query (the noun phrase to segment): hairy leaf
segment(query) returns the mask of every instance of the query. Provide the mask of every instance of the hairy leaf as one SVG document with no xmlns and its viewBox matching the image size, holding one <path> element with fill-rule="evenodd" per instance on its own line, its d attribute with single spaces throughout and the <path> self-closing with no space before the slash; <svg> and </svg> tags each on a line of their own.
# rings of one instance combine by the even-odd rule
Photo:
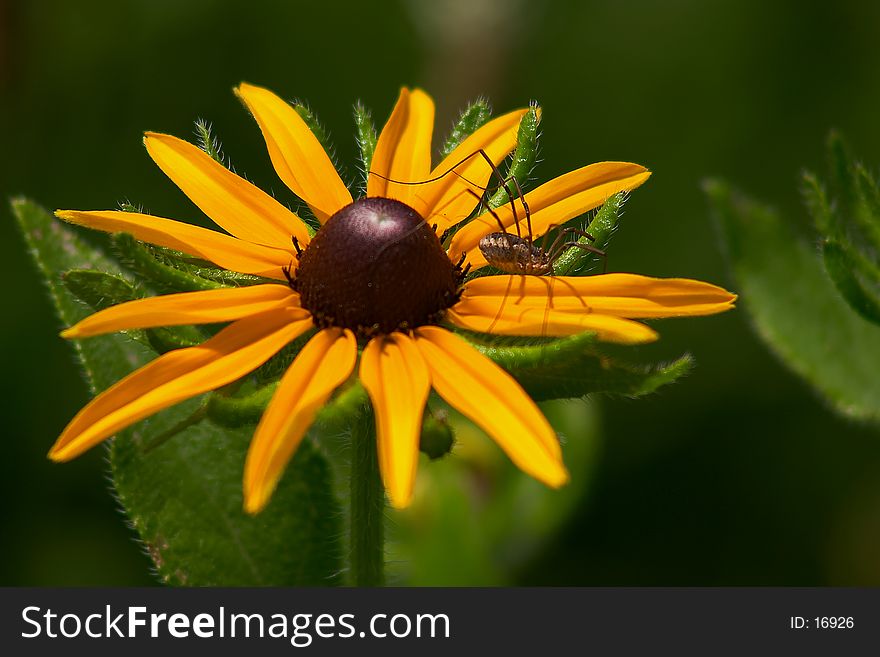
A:
<svg viewBox="0 0 880 657">
<path fill-rule="evenodd" d="M 168 410 L 117 435 L 110 451 L 114 486 L 126 512 L 154 560 L 158 574 L 167 583 L 193 585 L 313 585 L 337 583 L 341 564 L 341 507 L 333 496 L 331 472 L 325 460 L 308 442 L 303 444 L 265 512 L 252 519 L 242 512 L 241 487 L 244 457 L 253 428 L 248 426 L 237 429 L 221 428 L 207 421 L 190 422 L 200 403 L 196 399 Z M 47 284 L 56 309 L 64 325 L 75 323 L 90 312 L 61 282 L 60 272 L 75 269 L 98 269 L 119 278 L 119 265 L 84 242 L 74 230 L 61 224 L 44 210 L 24 199 L 13 201 L 13 209 L 31 253 Z M 93 393 L 106 389 L 152 356 L 146 348 L 120 334 L 90 338 L 72 343 Z M 169 428 L 179 431 L 169 436 Z"/>
</svg>

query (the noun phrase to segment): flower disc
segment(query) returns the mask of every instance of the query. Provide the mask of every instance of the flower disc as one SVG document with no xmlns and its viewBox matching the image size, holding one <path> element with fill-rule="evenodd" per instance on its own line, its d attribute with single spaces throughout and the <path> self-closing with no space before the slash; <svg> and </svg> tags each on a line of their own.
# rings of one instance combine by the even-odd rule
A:
<svg viewBox="0 0 880 657">
<path fill-rule="evenodd" d="M 301 295 L 301 305 L 311 312 L 317 325 L 348 328 L 363 336 L 408 329 L 435 322 L 458 298 L 458 275 L 434 232 L 414 209 L 396 200 L 376 197 L 359 199 L 341 209 L 322 226 L 300 257 L 292 287 Z"/>
</svg>

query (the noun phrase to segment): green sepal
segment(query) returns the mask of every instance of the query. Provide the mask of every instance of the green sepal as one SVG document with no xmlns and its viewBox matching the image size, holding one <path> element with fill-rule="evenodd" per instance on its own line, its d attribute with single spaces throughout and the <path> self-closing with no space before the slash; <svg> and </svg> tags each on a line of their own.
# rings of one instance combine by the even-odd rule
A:
<svg viewBox="0 0 880 657">
<path fill-rule="evenodd" d="M 727 184 L 720 181 L 708 181 L 705 186 L 726 252 L 734 273 L 742 307 L 751 317 L 757 333 L 785 364 L 814 386 L 837 411 L 851 418 L 880 420 L 880 327 L 864 319 L 846 302 L 824 270 L 822 262 L 809 242 L 796 236 L 774 211 L 732 191 Z"/>
<path fill-rule="evenodd" d="M 218 137 L 213 134 L 211 123 L 204 119 L 200 118 L 196 120 L 194 132 L 196 136 L 198 146 L 215 161 L 228 168 L 228 165 L 222 151 L 222 145 Z"/>
<path fill-rule="evenodd" d="M 243 394 L 227 395 L 220 391 L 211 394 L 208 399 L 206 412 L 208 417 L 219 426 L 235 428 L 258 422 L 277 389 L 277 381 Z M 317 412 L 316 422 L 333 430 L 344 430 L 367 400 L 366 392 L 359 382 L 354 381 L 341 390 Z"/>
<path fill-rule="evenodd" d="M 635 397 L 651 393 L 660 387 L 673 382 L 690 371 L 694 364 L 692 357 L 686 354 L 672 363 L 642 366 L 623 364 L 601 352 L 593 333 L 583 333 L 540 345 L 524 346 L 504 346 L 473 343 L 476 348 L 510 373 L 533 399 L 538 401 L 579 397 L 594 393 L 606 393 Z"/>
<path fill-rule="evenodd" d="M 62 274 L 62 281 L 71 293 L 94 310 L 99 311 L 118 304 L 143 298 L 145 294 L 122 276 L 110 274 L 96 270 L 71 270 Z M 174 349 L 193 346 L 205 341 L 206 335 L 192 326 L 179 326 L 177 327 L 160 327 L 142 330 L 132 329 L 120 332 L 162 354 Z"/>
<path fill-rule="evenodd" d="M 306 103 L 300 100 L 297 100 L 292 103 L 295 110 L 303 120 L 331 159 L 334 159 L 334 149 L 328 132 L 318 119 L 316 115 Z"/>
<path fill-rule="evenodd" d="M 356 140 L 358 147 L 361 166 L 363 177 L 363 189 L 365 192 L 368 181 L 369 172 L 377 141 L 377 132 L 370 111 L 364 107 L 363 103 L 358 102 L 354 108 L 354 114 L 356 133 Z"/>
<path fill-rule="evenodd" d="M 147 282 L 160 293 L 182 292 L 208 290 L 224 287 L 238 287 L 276 281 L 251 275 L 218 268 L 203 260 L 173 250 L 146 244 L 125 233 L 119 233 L 112 236 L 113 247 L 121 263 L 136 275 Z"/>
<path fill-rule="evenodd" d="M 445 158 L 466 139 L 490 119 L 492 111 L 487 99 L 479 98 L 464 109 L 449 134 L 444 141 L 440 151 L 441 157 Z"/>
<path fill-rule="evenodd" d="M 109 453 L 115 491 L 132 526 L 137 530 L 161 580 L 171 584 L 198 586 L 326 585 L 339 583 L 342 564 L 342 509 L 334 495 L 332 475 L 327 461 L 308 440 L 301 445 L 278 486 L 268 507 L 255 518 L 242 512 L 242 477 L 245 455 L 254 427 L 220 428 L 203 421 L 190 425 L 170 440 L 149 449 L 155 439 L 180 426 L 199 409 L 198 399 L 177 405 L 117 434 Z M 62 324 L 73 325 L 90 312 L 65 287 L 57 273 L 87 265 L 117 276 L 122 274 L 116 262 L 82 240 L 77 232 L 57 221 L 42 208 L 21 198 L 11 204 L 29 249 L 46 284 Z M 102 392 L 154 356 L 143 345 L 118 334 L 71 341 L 92 393 Z"/>
<path fill-rule="evenodd" d="M 581 244 L 590 245 L 602 251 L 606 250 L 614 233 L 617 231 L 623 206 L 628 197 L 627 193 L 619 193 L 610 197 L 596 212 L 593 218 L 586 227 L 584 231 L 596 239 L 592 240 L 586 237 L 580 237 L 575 240 Z M 560 256 L 554 264 L 554 274 L 559 276 L 566 275 L 583 275 L 591 270 L 603 260 L 601 255 L 589 252 L 577 247 L 571 247 Z"/>
<path fill-rule="evenodd" d="M 540 120 L 537 104 L 533 103 L 521 119 L 517 134 L 517 144 L 504 177 L 505 181 L 510 181 L 507 185 L 513 195 L 517 195 L 516 185 L 512 182 L 514 179 L 521 189 L 524 187 L 536 163 L 538 151 L 538 131 Z M 488 203 L 489 207 L 494 209 L 503 205 L 509 201 L 509 196 L 503 184 L 491 197 Z M 494 181 L 493 185 L 500 185 L 501 181 Z"/>
</svg>

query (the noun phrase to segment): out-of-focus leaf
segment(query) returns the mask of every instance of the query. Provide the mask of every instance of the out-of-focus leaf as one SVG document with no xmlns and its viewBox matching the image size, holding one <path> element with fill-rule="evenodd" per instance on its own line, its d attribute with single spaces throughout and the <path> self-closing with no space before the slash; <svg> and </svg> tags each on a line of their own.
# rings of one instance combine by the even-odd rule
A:
<svg viewBox="0 0 880 657">
<path fill-rule="evenodd" d="M 573 511 L 581 505 L 588 492 L 598 441 L 598 422 L 595 407 L 581 400 L 544 402 L 541 408 L 560 435 L 566 464 L 572 475 L 570 483 L 558 490 L 550 489 L 523 473 L 510 462 L 496 445 L 470 423 L 456 414 L 451 414 L 457 438 L 451 454 L 432 462 L 427 456 L 421 458 L 412 507 L 391 516 L 386 530 L 388 535 L 388 579 L 390 584 L 402 582 L 418 586 L 443 585 L 493 586 L 513 584 L 518 571 L 557 535 Z"/>
<path fill-rule="evenodd" d="M 830 168 L 830 196 L 814 174 L 804 174 L 804 195 L 816 227 L 822 238 L 822 253 L 826 269 L 841 294 L 851 307 L 868 320 L 880 324 L 880 191 L 874 178 L 864 166 L 855 161 L 840 135 L 833 132 L 828 141 Z"/>
<path fill-rule="evenodd" d="M 812 384 L 841 414 L 860 419 L 880 420 L 880 328 L 861 317 L 843 300 L 826 274 L 814 249 L 785 226 L 775 212 L 746 198 L 736 195 L 723 182 L 711 181 L 705 185 L 735 275 L 743 306 L 750 314 L 758 333 L 786 364 Z"/>
<path fill-rule="evenodd" d="M 191 426 L 151 450 L 150 446 L 171 427 L 184 425 L 199 405 L 196 400 L 168 410 L 116 436 L 110 451 L 114 485 L 127 514 L 145 544 L 164 582 L 191 585 L 312 585 L 337 583 L 341 564 L 341 509 L 332 492 L 332 476 L 326 461 L 308 442 L 302 445 L 266 511 L 253 519 L 242 512 L 241 484 L 245 453 L 253 428 L 225 429 L 205 421 Z M 61 283 L 60 272 L 75 269 L 95 269 L 119 276 L 119 265 L 81 240 L 75 232 L 32 203 L 20 199 L 13 202 L 13 209 L 34 260 L 46 282 L 57 312 L 65 325 L 73 324 L 90 312 Z M 72 343 L 93 393 L 105 389 L 153 356 L 143 346 L 119 334 L 86 339 Z"/>
<path fill-rule="evenodd" d="M 839 291 L 854 310 L 867 319 L 880 325 L 880 269 L 846 244 L 827 239 L 821 247 L 826 270 Z"/>
</svg>

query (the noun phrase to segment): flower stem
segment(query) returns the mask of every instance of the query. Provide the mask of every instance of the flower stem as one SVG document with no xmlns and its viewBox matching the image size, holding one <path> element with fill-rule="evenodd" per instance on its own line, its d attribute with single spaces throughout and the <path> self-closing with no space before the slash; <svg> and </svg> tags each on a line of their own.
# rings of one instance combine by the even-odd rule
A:
<svg viewBox="0 0 880 657">
<path fill-rule="evenodd" d="M 384 586 L 384 491 L 379 472 L 374 416 L 368 404 L 355 422 L 352 432 L 350 486 L 351 502 L 350 527 L 351 553 L 351 576 L 353 585 L 364 587 Z"/>
</svg>

